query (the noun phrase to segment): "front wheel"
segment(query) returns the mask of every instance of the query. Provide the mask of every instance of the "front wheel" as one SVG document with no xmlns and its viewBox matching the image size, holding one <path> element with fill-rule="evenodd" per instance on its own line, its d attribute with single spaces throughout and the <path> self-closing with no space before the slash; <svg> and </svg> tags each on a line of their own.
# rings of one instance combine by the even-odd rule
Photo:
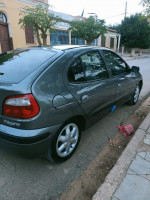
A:
<svg viewBox="0 0 150 200">
<path fill-rule="evenodd" d="M 141 86 L 137 85 L 133 95 L 132 95 L 130 100 L 127 102 L 131 105 L 135 105 L 137 102 L 139 98 L 140 91 L 140 87 Z"/>
<path fill-rule="evenodd" d="M 52 139 L 51 144 L 48 151 L 47 158 L 53 162 L 61 162 L 65 161 L 72 156 L 72 155 L 76 149 L 78 145 L 80 138 L 80 130 L 78 124 L 74 122 L 70 122 L 70 123 L 65 124 Z"/>
</svg>

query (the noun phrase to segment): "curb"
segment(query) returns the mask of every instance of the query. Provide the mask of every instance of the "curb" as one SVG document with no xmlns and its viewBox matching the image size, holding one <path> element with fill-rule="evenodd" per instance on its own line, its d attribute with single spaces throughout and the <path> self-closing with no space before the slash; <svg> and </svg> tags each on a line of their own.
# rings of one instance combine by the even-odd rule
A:
<svg viewBox="0 0 150 200">
<path fill-rule="evenodd" d="M 126 173 L 131 163 L 134 159 L 139 149 L 143 143 L 146 133 L 146 132 L 150 125 L 150 113 L 149 113 L 137 130 L 127 146 L 119 158 L 116 164 L 109 173 L 106 177 L 104 182 L 99 188 L 96 193 L 93 197 L 92 200 L 111 200 L 113 196 L 113 195 L 120 185 L 123 179 L 126 175 Z"/>
</svg>

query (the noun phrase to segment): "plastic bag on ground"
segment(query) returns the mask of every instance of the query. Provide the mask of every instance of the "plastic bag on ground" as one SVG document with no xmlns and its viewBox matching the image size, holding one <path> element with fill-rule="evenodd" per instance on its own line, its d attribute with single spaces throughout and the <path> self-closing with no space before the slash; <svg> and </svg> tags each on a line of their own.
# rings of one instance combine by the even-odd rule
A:
<svg viewBox="0 0 150 200">
<path fill-rule="evenodd" d="M 123 126 L 117 125 L 119 126 L 117 126 L 121 134 L 126 136 L 130 136 L 132 133 L 134 129 L 132 125 L 130 124 L 127 125 Z"/>
</svg>

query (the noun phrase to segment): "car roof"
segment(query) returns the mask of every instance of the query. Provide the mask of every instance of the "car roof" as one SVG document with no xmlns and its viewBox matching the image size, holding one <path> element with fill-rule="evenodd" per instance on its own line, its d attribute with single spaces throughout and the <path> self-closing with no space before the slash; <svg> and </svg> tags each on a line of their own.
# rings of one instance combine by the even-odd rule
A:
<svg viewBox="0 0 150 200">
<path fill-rule="evenodd" d="M 39 45 L 41 46 L 33 46 L 22 48 L 18 48 L 14 50 L 10 50 L 9 52 L 16 51 L 18 51 L 26 49 L 42 50 L 59 52 L 60 51 L 67 51 L 71 50 L 72 51 L 76 51 L 90 49 L 95 49 L 108 50 L 112 50 L 104 47 L 93 46 L 83 45 L 59 45 L 47 46 L 43 46 Z M 2 55 L 1 53 L 0 55 Z"/>
<path fill-rule="evenodd" d="M 107 49 L 108 51 L 108 48 L 95 46 L 81 45 L 51 45 L 53 46 L 49 45 L 51 46 L 38 46 L 26 47 L 29 49 L 33 49 L 31 48 L 35 49 L 50 50 L 54 50 L 58 51 L 60 50 L 62 51 L 74 49 L 76 50 L 79 49 L 77 50 L 82 49 L 92 49 L 90 48 L 94 49 L 92 48 L 101 49 Z M 22 49 L 24 49 L 23 47 Z"/>
<path fill-rule="evenodd" d="M 77 48 L 83 48 L 88 46 L 84 45 L 54 45 L 50 47 L 52 47 L 52 48 L 61 50 L 65 50 Z"/>
<path fill-rule="evenodd" d="M 112 51 L 111 49 L 104 47 L 95 46 L 81 45 L 57 45 L 55 46 L 51 46 L 52 49 L 58 51 L 56 50 L 60 51 L 64 51 L 65 53 L 69 53 L 73 52 L 71 53 L 76 53 L 88 50 L 108 50 Z"/>
<path fill-rule="evenodd" d="M 52 46 L 51 47 L 51 48 L 60 50 L 64 50 L 77 49 L 87 49 L 96 48 L 103 49 L 107 49 L 109 48 L 95 46 L 81 45 L 54 45 Z"/>
</svg>

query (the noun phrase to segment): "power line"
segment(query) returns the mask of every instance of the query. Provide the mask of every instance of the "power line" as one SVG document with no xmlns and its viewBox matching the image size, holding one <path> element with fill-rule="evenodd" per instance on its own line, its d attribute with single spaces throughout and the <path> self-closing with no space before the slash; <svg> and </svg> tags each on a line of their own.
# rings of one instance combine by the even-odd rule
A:
<svg viewBox="0 0 150 200">
<path fill-rule="evenodd" d="M 104 19 L 107 19 L 119 16 L 126 14 L 124 13 L 117 15 L 106 18 Z"/>
<path fill-rule="evenodd" d="M 125 13 L 124 13 L 117 15 L 106 18 L 107 19 L 119 16 L 124 15 L 124 18 L 126 18 L 127 13 L 128 15 L 127 8 L 127 2 L 126 0 L 125 9 Z"/>
</svg>

